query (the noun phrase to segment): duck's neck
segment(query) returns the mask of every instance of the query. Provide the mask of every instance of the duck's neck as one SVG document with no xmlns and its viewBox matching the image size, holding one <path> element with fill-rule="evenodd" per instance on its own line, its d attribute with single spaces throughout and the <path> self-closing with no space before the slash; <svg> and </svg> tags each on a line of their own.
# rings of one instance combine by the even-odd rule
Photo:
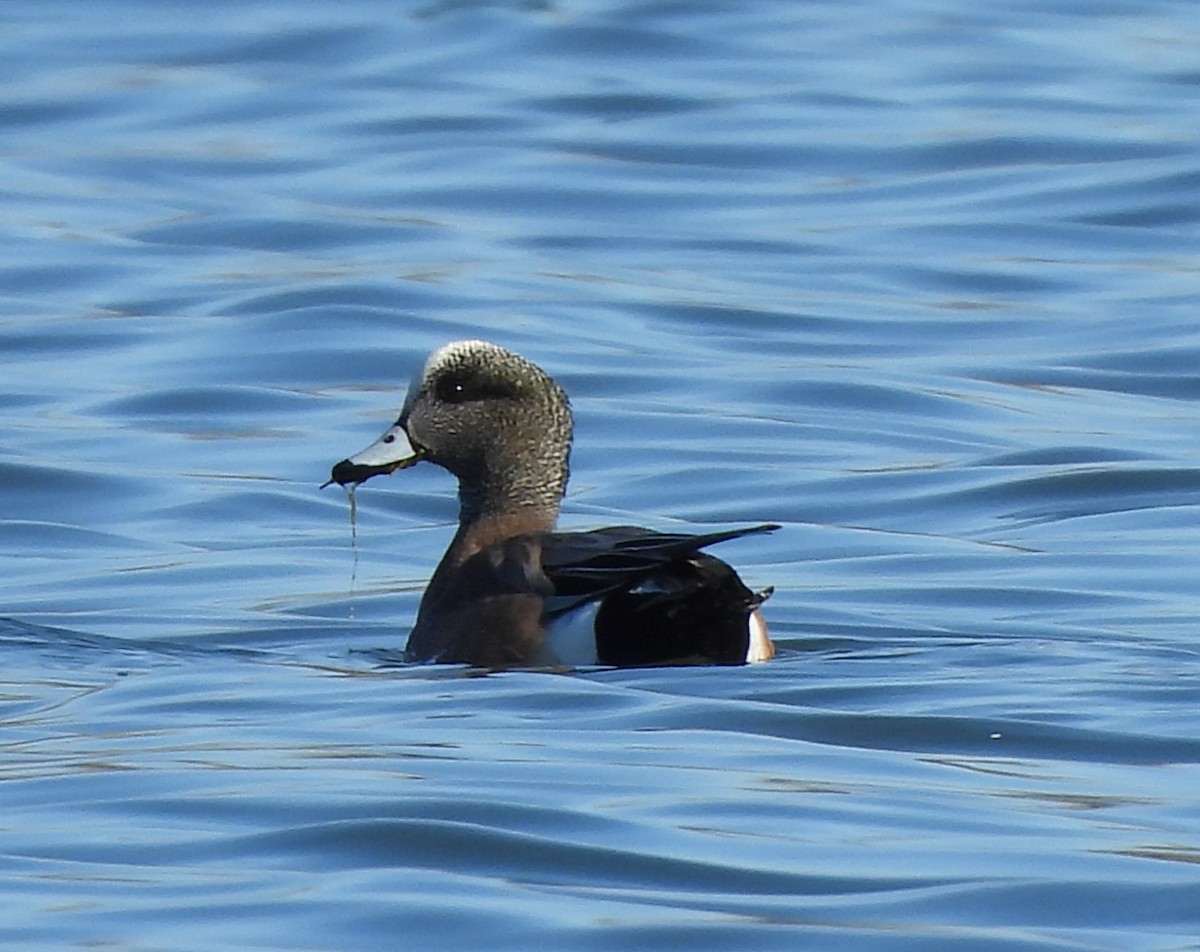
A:
<svg viewBox="0 0 1200 952">
<path fill-rule="evenodd" d="M 508 491 L 499 491 L 499 487 L 472 487 L 464 484 L 459 487 L 459 525 L 469 525 L 482 520 L 518 513 L 537 513 L 552 528 L 557 518 L 562 498 L 562 491 L 547 487 L 544 491 L 532 492 L 528 489 L 518 488 Z"/>
<path fill-rule="evenodd" d="M 569 444 L 558 452 L 551 452 L 552 447 L 544 445 L 535 450 L 514 454 L 507 460 L 499 461 L 493 460 L 475 477 L 459 475 L 459 515 L 460 535 L 478 525 L 504 526 L 513 525 L 520 527 L 507 535 L 553 530 L 556 522 L 569 475 Z"/>
<path fill-rule="evenodd" d="M 467 521 L 461 521 L 444 560 L 453 564 L 460 564 L 478 552 L 492 545 L 520 535 L 552 531 L 555 527 L 557 516 L 557 508 L 548 511 L 533 506 L 501 513 L 486 514 Z"/>
<path fill-rule="evenodd" d="M 459 527 L 448 555 L 456 562 L 462 561 L 489 545 L 522 534 L 552 531 L 556 525 L 565 484 L 565 475 L 561 484 L 537 485 L 522 484 L 506 487 L 495 485 L 483 486 L 460 481 L 460 500 Z"/>
</svg>

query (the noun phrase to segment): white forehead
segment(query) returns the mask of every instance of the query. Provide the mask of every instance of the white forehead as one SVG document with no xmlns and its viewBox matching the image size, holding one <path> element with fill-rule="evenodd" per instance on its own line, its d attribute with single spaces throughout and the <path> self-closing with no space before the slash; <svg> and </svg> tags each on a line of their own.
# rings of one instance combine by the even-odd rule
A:
<svg viewBox="0 0 1200 952">
<path fill-rule="evenodd" d="M 427 359 L 423 368 L 422 376 L 427 377 L 433 370 L 442 365 L 458 363 L 467 355 L 489 354 L 499 356 L 506 353 L 503 349 L 496 345 L 486 341 L 475 339 L 453 341 L 443 345 L 431 353 Z"/>
</svg>

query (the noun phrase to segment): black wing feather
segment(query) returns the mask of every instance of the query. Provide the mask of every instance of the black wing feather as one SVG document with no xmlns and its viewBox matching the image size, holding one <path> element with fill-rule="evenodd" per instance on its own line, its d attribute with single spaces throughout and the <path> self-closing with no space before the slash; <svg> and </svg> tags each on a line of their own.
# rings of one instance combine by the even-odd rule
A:
<svg viewBox="0 0 1200 952">
<path fill-rule="evenodd" d="M 635 586 L 643 579 L 665 566 L 691 557 L 706 547 L 745 536 L 779 529 L 777 523 L 702 534 L 662 533 L 639 527 L 619 526 L 584 532 L 552 533 L 542 537 L 541 565 L 555 593 L 546 599 L 546 614 L 551 617 L 618 590 Z"/>
</svg>

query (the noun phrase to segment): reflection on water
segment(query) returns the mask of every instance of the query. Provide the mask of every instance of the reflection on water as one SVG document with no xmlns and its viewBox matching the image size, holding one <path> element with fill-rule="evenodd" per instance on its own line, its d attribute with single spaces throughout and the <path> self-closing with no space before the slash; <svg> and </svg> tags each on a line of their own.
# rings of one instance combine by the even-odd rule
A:
<svg viewBox="0 0 1200 952">
<path fill-rule="evenodd" d="M 1048 10 L 875 1 L 861 9 L 758 1 L 725 11 L 698 4 L 316 4 L 292 1 L 205 8 L 42 5 L 5 24 L 0 207 L 0 513 L 4 843 L 0 937 L 16 947 L 261 948 L 448 948 L 1179 949 L 1194 944 L 1198 732 L 1196 424 L 1194 47 L 1200 24 L 1194 5 L 1065 3 Z M 513 347 L 549 369 L 571 394 L 578 423 L 565 525 L 723 526 L 772 521 L 783 531 L 729 543 L 750 587 L 776 586 L 768 608 L 782 654 L 765 667 L 486 675 L 398 662 L 424 584 L 454 525 L 453 482 L 433 469 L 371 484 L 350 502 L 319 488 L 332 458 L 385 427 L 423 356 L 445 340 L 478 335 Z"/>
</svg>

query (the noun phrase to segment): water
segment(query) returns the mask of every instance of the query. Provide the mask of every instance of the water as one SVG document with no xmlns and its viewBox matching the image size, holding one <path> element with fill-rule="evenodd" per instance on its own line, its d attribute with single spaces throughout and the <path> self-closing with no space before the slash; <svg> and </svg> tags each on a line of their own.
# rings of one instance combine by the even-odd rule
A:
<svg viewBox="0 0 1200 952">
<path fill-rule="evenodd" d="M 53 1 L 0 8 L 0 355 L 0 636 L 5 662 L 0 691 L 0 939 L 14 948 L 231 949 L 1179 950 L 1200 948 L 1200 666 L 1197 263 L 1200 6 L 1182 1 L 964 4 L 933 0 L 820 3 L 345 3 L 77 4 Z M 782 654 L 764 667 L 487 675 L 396 664 L 421 592 L 455 519 L 450 480 L 429 467 L 373 482 L 360 492 L 356 549 L 343 493 L 317 490 L 330 465 L 390 423 L 410 375 L 431 348 L 462 335 L 492 338 L 542 363 L 572 393 L 579 429 L 564 523 L 718 527 L 775 520 L 784 530 L 722 547 L 752 586 L 775 585 L 768 614 Z"/>
</svg>

